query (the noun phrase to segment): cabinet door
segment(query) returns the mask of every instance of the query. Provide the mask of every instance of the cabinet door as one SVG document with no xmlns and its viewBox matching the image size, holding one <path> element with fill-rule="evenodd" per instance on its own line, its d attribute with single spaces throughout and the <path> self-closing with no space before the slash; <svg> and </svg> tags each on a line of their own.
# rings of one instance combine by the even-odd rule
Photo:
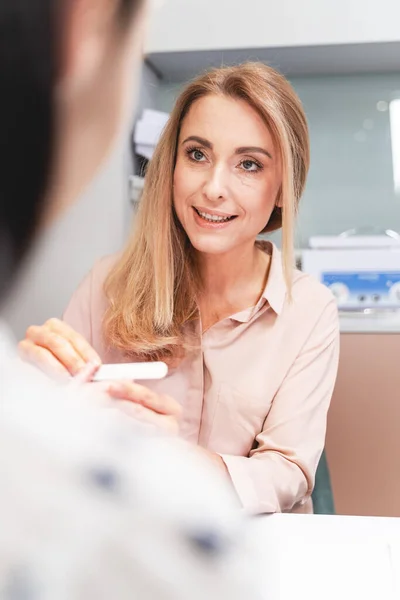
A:
<svg viewBox="0 0 400 600">
<path fill-rule="evenodd" d="M 337 514 L 388 516 L 400 517 L 400 334 L 341 334 L 341 356 L 338 378 L 328 419 L 328 431 L 326 447 Z"/>
</svg>

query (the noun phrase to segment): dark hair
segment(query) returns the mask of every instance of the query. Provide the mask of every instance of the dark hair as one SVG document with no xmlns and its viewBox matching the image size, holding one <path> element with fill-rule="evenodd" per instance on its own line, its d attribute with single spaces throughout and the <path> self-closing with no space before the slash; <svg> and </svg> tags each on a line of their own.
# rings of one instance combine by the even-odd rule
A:
<svg viewBox="0 0 400 600">
<path fill-rule="evenodd" d="M 57 77 L 58 31 L 61 20 L 61 9 L 69 0 L 1 0 L 0 5 L 0 300 L 10 283 L 18 266 L 28 250 L 37 226 L 43 214 L 52 156 L 54 136 L 54 116 L 53 93 Z M 122 23 L 131 18 L 144 0 L 120 0 L 120 15 Z"/>
</svg>

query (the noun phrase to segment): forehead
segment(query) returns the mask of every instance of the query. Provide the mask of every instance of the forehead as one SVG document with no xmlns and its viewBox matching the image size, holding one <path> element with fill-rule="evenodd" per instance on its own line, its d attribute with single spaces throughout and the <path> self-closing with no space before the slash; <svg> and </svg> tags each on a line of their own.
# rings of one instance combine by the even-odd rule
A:
<svg viewBox="0 0 400 600">
<path fill-rule="evenodd" d="M 235 99 L 222 96 L 210 95 L 198 100 L 192 105 L 182 124 L 180 136 L 180 142 L 193 134 L 206 139 L 214 145 L 230 146 L 234 148 L 244 146 L 267 146 L 271 148 L 273 144 L 272 136 L 267 126 L 258 113 L 247 103 L 241 99 Z"/>
</svg>

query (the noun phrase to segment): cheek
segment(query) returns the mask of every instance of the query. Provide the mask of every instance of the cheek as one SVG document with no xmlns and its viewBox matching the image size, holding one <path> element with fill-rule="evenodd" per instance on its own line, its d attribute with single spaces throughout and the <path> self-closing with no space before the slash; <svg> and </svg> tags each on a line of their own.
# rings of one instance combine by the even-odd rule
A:
<svg viewBox="0 0 400 600">
<path fill-rule="evenodd" d="M 192 173 L 190 173 L 188 169 L 182 162 L 178 161 L 175 168 L 174 175 L 174 203 L 177 209 L 185 204 L 196 192 L 196 183 L 195 178 Z"/>
<path fill-rule="evenodd" d="M 183 213 L 183 209 L 185 202 L 186 193 L 185 186 L 185 179 L 183 176 L 181 167 L 177 164 L 174 172 L 173 189 L 173 204 L 178 218 L 182 223 L 184 215 Z"/>
<path fill-rule="evenodd" d="M 178 209 L 180 204 L 180 199 L 182 195 L 181 188 L 181 181 L 180 170 L 178 166 L 179 165 L 177 165 L 174 172 L 173 185 L 173 202 L 176 209 Z"/>
<path fill-rule="evenodd" d="M 245 210 L 251 217 L 252 220 L 265 224 L 268 220 L 275 206 L 279 189 L 279 187 L 274 183 L 267 181 L 259 181 L 242 187 L 242 204 Z"/>
</svg>

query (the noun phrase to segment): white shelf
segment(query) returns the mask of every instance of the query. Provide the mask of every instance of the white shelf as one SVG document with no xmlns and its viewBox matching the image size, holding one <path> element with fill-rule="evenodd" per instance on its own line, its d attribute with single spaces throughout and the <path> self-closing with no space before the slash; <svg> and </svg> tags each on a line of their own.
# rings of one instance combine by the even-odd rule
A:
<svg viewBox="0 0 400 600">
<path fill-rule="evenodd" d="M 144 178 L 139 176 L 129 176 L 129 199 L 132 204 L 137 204 L 140 200 L 143 191 L 144 185 Z"/>
<path fill-rule="evenodd" d="M 378 313 L 374 315 L 355 314 L 342 312 L 340 315 L 340 329 L 341 333 L 354 334 L 400 334 L 400 313 L 395 313 L 391 312 L 387 313 Z"/>
</svg>

